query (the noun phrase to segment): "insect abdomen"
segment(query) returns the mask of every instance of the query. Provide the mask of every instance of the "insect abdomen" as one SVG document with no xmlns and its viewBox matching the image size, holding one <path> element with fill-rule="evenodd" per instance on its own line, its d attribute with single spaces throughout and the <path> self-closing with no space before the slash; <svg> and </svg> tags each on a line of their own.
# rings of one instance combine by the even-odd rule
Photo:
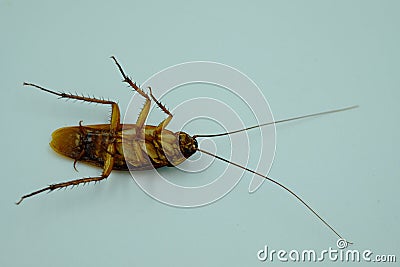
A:
<svg viewBox="0 0 400 267">
<path fill-rule="evenodd" d="M 80 144 L 81 136 L 81 132 L 79 131 L 79 127 L 66 127 L 55 130 L 52 134 L 52 140 L 49 145 L 53 148 L 53 150 L 60 154 L 74 159 L 78 158 L 81 152 Z"/>
<path fill-rule="evenodd" d="M 50 144 L 54 151 L 60 154 L 78 161 L 82 161 L 94 165 L 102 167 L 104 164 L 104 160 L 107 153 L 107 148 L 112 141 L 114 146 L 119 141 L 110 135 L 109 130 L 104 129 L 100 129 L 102 125 L 96 126 L 94 127 L 81 126 L 60 128 L 53 132 Z M 122 153 L 117 150 L 114 156 L 114 164 L 113 169 L 120 170 L 128 170 Z"/>
</svg>

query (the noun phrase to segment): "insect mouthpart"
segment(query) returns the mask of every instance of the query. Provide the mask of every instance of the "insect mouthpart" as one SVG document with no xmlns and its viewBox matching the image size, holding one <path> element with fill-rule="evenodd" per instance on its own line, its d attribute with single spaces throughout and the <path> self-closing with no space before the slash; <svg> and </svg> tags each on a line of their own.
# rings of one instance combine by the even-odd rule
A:
<svg viewBox="0 0 400 267">
<path fill-rule="evenodd" d="M 188 134 L 184 132 L 178 132 L 179 138 L 179 144 L 180 150 L 184 157 L 187 158 L 188 158 L 196 152 L 198 148 L 198 144 L 196 139 Z"/>
</svg>

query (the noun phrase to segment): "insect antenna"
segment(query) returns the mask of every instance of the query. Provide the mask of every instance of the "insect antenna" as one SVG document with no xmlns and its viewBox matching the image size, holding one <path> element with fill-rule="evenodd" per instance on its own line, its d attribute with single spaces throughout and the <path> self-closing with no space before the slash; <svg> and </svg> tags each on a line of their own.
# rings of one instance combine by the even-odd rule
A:
<svg viewBox="0 0 400 267">
<path fill-rule="evenodd" d="M 243 166 L 214 154 L 199 148 L 197 148 L 197 151 L 204 153 L 213 157 L 217 159 L 240 168 L 246 171 L 250 172 L 263 178 L 277 185 L 282 188 L 288 192 L 292 195 L 305 206 L 323 223 L 333 232 L 335 233 L 338 238 L 346 242 L 348 244 L 352 244 L 354 243 L 348 241 L 342 237 L 339 233 L 322 218 L 314 209 L 295 193 L 290 189 L 284 185 L 277 181 L 267 176 L 255 171 Z"/>
<path fill-rule="evenodd" d="M 245 131 L 269 125 L 275 124 L 292 121 L 307 118 L 323 115 L 339 112 L 357 108 L 360 106 L 357 105 L 344 108 L 333 110 L 322 112 L 311 114 L 295 117 L 290 118 L 271 122 L 261 124 L 242 129 L 224 133 L 217 134 L 213 134 L 195 135 L 193 137 L 194 139 L 198 137 L 216 137 L 228 135 Z"/>
<path fill-rule="evenodd" d="M 308 204 L 301 198 L 289 188 L 277 181 L 267 176 L 255 171 L 236 163 L 219 156 L 212 153 L 199 148 L 196 148 L 197 151 L 204 153 L 217 159 L 232 165 L 259 176 L 273 183 L 282 188 L 293 196 L 306 207 L 310 211 L 338 237 L 344 241 L 348 244 L 353 244 L 346 240 L 330 225 Z M 265 123 L 242 129 L 224 133 L 217 134 L 197 135 L 193 135 L 194 140 L 198 137 L 216 137 L 228 135 L 245 131 L 269 125 L 297 120 L 307 118 L 339 112 L 348 110 L 353 109 L 358 107 L 358 105 L 348 107 L 311 114 L 289 118 L 271 122 Z"/>
</svg>

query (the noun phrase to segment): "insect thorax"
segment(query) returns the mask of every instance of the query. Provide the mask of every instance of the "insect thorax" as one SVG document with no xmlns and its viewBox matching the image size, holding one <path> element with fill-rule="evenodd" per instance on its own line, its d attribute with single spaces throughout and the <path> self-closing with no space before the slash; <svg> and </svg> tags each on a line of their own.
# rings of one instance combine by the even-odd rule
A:
<svg viewBox="0 0 400 267">
<path fill-rule="evenodd" d="M 189 135 L 183 132 L 178 132 L 174 133 L 165 129 L 160 132 L 158 131 L 156 126 L 146 126 L 144 132 L 139 132 L 135 125 L 130 125 L 123 130 L 123 149 L 126 161 L 130 168 L 135 170 L 139 170 L 163 167 L 164 166 L 175 166 L 183 162 L 194 153 L 196 152 L 198 142 Z"/>
</svg>

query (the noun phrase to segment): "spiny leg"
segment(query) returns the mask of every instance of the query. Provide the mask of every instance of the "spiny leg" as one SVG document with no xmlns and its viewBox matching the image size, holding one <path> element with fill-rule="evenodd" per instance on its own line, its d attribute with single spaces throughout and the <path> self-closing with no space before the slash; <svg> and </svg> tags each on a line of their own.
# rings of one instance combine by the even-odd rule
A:
<svg viewBox="0 0 400 267">
<path fill-rule="evenodd" d="M 59 189 L 64 188 L 69 186 L 73 186 L 84 183 L 83 184 L 91 182 L 97 182 L 102 180 L 108 177 L 108 175 L 102 175 L 98 177 L 90 177 L 78 179 L 60 183 L 49 185 L 49 186 L 33 192 L 29 194 L 22 196 L 20 200 L 15 204 L 18 205 L 25 199 L 43 192 L 48 191 L 50 192 L 56 189 Z"/>
<path fill-rule="evenodd" d="M 114 131 L 119 127 L 120 121 L 120 113 L 118 105 L 113 101 L 82 96 L 53 91 L 37 85 L 36 84 L 28 83 L 24 82 L 23 85 L 27 86 L 31 86 L 37 88 L 41 90 L 58 96 L 61 98 L 63 98 L 79 100 L 87 102 L 103 104 L 109 104 L 112 106 L 112 110 L 110 124 L 110 130 L 114 130 Z"/>
<path fill-rule="evenodd" d="M 137 133 L 135 137 L 136 140 L 134 142 L 130 142 L 129 138 L 124 140 L 129 143 L 130 149 L 135 152 L 133 157 L 131 158 L 129 155 L 125 154 L 125 160 L 135 167 L 135 162 L 139 167 L 143 162 L 147 162 L 148 158 L 145 158 L 142 152 L 142 146 L 141 142 L 145 142 L 145 123 L 149 113 L 151 104 L 151 100 L 148 94 L 146 93 L 139 87 L 126 75 L 121 66 L 118 62 L 114 56 L 110 57 L 113 59 L 123 77 L 123 81 L 127 83 L 142 96 L 146 99 L 145 103 L 136 121 Z"/>
<path fill-rule="evenodd" d="M 127 76 L 123 70 L 121 66 L 114 56 L 110 56 L 114 61 L 123 77 L 123 81 L 127 83 L 142 96 L 146 99 L 146 101 L 140 113 L 136 122 L 136 124 L 140 130 L 144 128 L 144 124 L 150 111 L 151 101 L 150 97 Z"/>
<path fill-rule="evenodd" d="M 88 97 L 58 92 L 39 86 L 35 84 L 29 83 L 24 82 L 23 85 L 27 86 L 31 86 L 37 88 L 41 90 L 58 96 L 61 98 L 73 99 L 88 102 L 94 103 L 105 104 L 105 105 L 110 104 L 112 107 L 112 109 L 110 121 L 110 130 L 111 134 L 114 134 L 120 126 L 120 111 L 118 105 L 118 104 L 113 101 Z M 74 162 L 74 167 L 76 171 L 76 164 L 79 159 L 79 156 Z M 81 125 L 82 121 L 79 122 L 80 129 L 84 129 L 85 128 Z M 82 151 L 82 155 L 83 153 L 85 151 Z"/>
<path fill-rule="evenodd" d="M 98 177 L 91 177 L 83 178 L 65 182 L 54 184 L 31 193 L 23 196 L 21 198 L 16 204 L 19 205 L 24 199 L 46 191 L 52 191 L 56 189 L 77 185 L 83 183 L 95 182 L 100 181 L 108 177 L 113 169 L 114 161 L 114 157 L 116 150 L 114 142 L 110 142 L 106 149 L 107 153 L 104 161 L 102 174 Z M 112 134 L 115 133 L 120 126 L 120 113 L 118 105 L 114 102 L 109 100 L 105 100 L 94 98 L 86 97 L 63 93 L 56 92 L 42 87 L 31 83 L 25 83 L 22 85 L 32 86 L 44 91 L 58 96 L 61 98 L 68 98 L 73 99 L 102 104 L 109 104 L 112 106 L 112 110 L 110 122 L 110 131 Z"/>
<path fill-rule="evenodd" d="M 49 185 L 49 186 L 33 192 L 29 194 L 22 196 L 20 200 L 15 203 L 18 205 L 26 198 L 36 195 L 43 192 L 48 191 L 50 192 L 56 189 L 64 188 L 69 186 L 73 186 L 92 182 L 97 182 L 107 178 L 109 176 L 113 169 L 114 161 L 114 155 L 116 151 L 115 144 L 113 143 L 109 143 L 107 149 L 107 153 L 105 159 L 101 176 L 95 177 L 90 177 L 82 178 L 65 182 Z"/>
<path fill-rule="evenodd" d="M 108 145 L 107 152 L 108 152 L 105 159 L 101 176 L 95 177 L 90 177 L 82 178 L 65 182 L 49 185 L 49 186 L 33 192 L 29 194 L 22 196 L 20 200 L 15 203 L 18 205 L 26 198 L 36 195 L 43 192 L 48 191 L 50 192 L 56 189 L 64 188 L 69 186 L 73 186 L 92 182 L 97 182 L 102 180 L 108 177 L 113 169 L 114 161 L 115 146 L 112 142 Z"/>
<path fill-rule="evenodd" d="M 133 88 L 141 95 L 146 98 L 146 99 L 150 101 L 150 100 L 149 96 L 128 77 L 123 70 L 121 66 L 114 56 L 111 56 L 111 57 L 114 61 L 118 68 L 124 79 L 123 81 L 127 83 Z"/>
<path fill-rule="evenodd" d="M 172 120 L 173 116 L 165 106 L 155 98 L 152 92 L 152 88 L 150 86 L 148 87 L 150 94 L 150 95 L 153 100 L 159 107 L 162 111 L 168 115 L 168 117 L 160 123 L 157 127 L 156 132 L 161 133 L 162 130 L 166 128 L 166 127 L 169 123 Z"/>
<path fill-rule="evenodd" d="M 146 101 L 144 106 L 138 117 L 137 122 L 136 124 L 141 128 L 142 128 L 147 117 L 150 109 L 150 97 L 127 76 L 123 70 L 121 66 L 114 56 L 111 56 L 118 68 L 124 79 L 124 82 L 128 83 L 131 87 L 135 89 L 139 94 L 146 98 Z M 148 87 L 150 92 L 151 97 L 160 108 L 160 109 L 168 115 L 168 117 L 158 125 L 157 130 L 159 132 L 161 132 L 168 124 L 171 120 L 173 116 L 164 105 L 159 102 L 154 96 L 152 93 L 151 87 Z"/>
<path fill-rule="evenodd" d="M 150 109 L 151 101 L 149 95 L 147 94 L 139 87 L 126 75 L 121 66 L 114 56 L 110 57 L 113 59 L 124 79 L 124 82 L 128 83 L 131 87 L 135 89 L 139 94 L 146 98 L 146 101 L 138 117 L 136 124 L 139 128 L 140 129 L 142 129 L 149 113 Z M 169 117 L 162 122 L 157 128 L 157 132 L 161 132 L 161 130 L 165 128 L 172 118 L 172 114 L 168 111 L 164 105 L 163 105 L 153 96 L 152 92 L 151 87 L 148 87 L 150 92 L 151 97 L 156 103 Z"/>
<path fill-rule="evenodd" d="M 89 102 L 91 102 L 103 104 L 117 104 L 113 101 L 108 100 L 93 98 L 95 97 L 86 97 L 77 95 L 69 94 L 62 92 L 57 92 L 40 86 L 35 84 L 31 83 L 24 82 L 23 85 L 26 86 L 31 86 L 37 88 L 41 90 L 58 96 L 61 98 L 67 98 L 79 100 Z"/>
</svg>

